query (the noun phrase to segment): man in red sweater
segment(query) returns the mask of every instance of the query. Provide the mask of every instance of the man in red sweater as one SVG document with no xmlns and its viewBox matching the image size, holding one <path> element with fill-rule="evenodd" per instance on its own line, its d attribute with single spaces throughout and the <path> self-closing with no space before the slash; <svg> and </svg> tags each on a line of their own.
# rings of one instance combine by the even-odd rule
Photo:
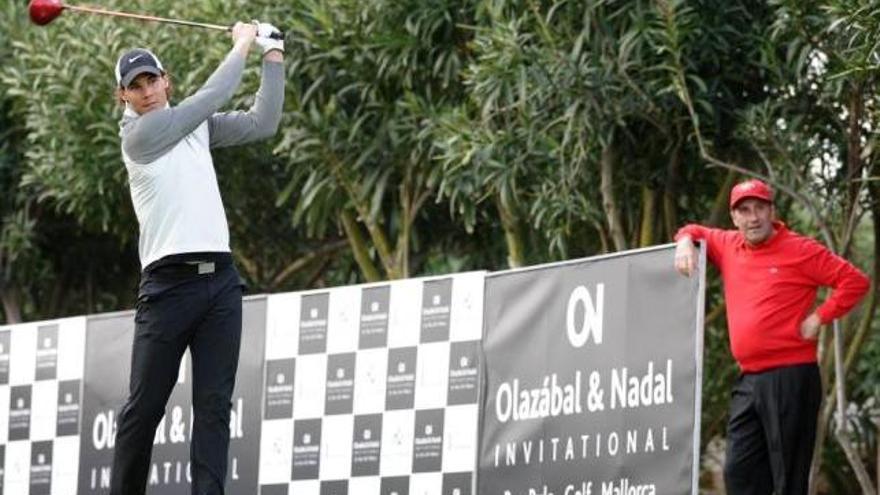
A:
<svg viewBox="0 0 880 495">
<path fill-rule="evenodd" d="M 721 230 L 690 223 L 676 233 L 675 269 L 688 277 L 696 270 L 697 254 L 693 241 L 705 241 L 708 260 L 719 269 L 723 282 L 731 350 L 742 371 L 732 392 L 728 423 L 725 483 L 728 495 L 783 495 L 806 494 L 819 408 L 822 394 L 816 354 L 818 334 L 821 326 L 843 315 L 859 302 L 869 288 L 869 279 L 851 264 L 814 240 L 789 231 L 775 216 L 772 189 L 759 180 L 749 180 L 735 185 L 730 194 L 730 213 L 737 230 Z M 832 287 L 831 296 L 815 308 L 818 287 Z"/>
</svg>

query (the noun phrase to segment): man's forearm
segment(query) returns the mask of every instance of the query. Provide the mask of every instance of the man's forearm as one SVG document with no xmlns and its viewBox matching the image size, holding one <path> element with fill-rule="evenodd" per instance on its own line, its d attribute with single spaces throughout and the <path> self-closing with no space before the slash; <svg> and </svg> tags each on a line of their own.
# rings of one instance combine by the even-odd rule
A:
<svg viewBox="0 0 880 495">
<path fill-rule="evenodd" d="M 254 105 L 246 112 L 227 112 L 213 115 L 209 120 L 210 143 L 211 147 L 222 147 L 242 144 L 274 135 L 277 130 L 282 114 L 284 95 L 284 69 L 283 64 L 271 61 L 264 55 L 261 83 L 260 87 L 255 97 Z"/>
<path fill-rule="evenodd" d="M 283 53 L 279 50 L 271 50 L 263 56 L 263 61 L 269 62 L 273 62 L 282 63 L 283 61 Z"/>
</svg>

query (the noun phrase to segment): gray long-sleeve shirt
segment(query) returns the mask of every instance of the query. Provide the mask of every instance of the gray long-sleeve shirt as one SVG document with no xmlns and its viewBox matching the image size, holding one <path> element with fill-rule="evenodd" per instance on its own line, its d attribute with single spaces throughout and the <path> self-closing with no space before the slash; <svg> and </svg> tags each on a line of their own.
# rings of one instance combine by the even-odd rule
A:
<svg viewBox="0 0 880 495">
<path fill-rule="evenodd" d="M 132 199 L 140 227 L 140 258 L 143 267 L 165 256 L 190 252 L 229 252 L 228 228 L 209 149 L 247 143 L 274 135 L 281 118 L 284 93 L 283 64 L 271 62 L 263 62 L 261 84 L 252 107 L 246 112 L 237 111 L 218 113 L 219 108 L 229 101 L 240 83 L 246 57 L 231 51 L 200 90 L 177 105 L 139 115 L 130 109 L 126 110 L 121 121 L 122 154 L 128 172 Z"/>
</svg>

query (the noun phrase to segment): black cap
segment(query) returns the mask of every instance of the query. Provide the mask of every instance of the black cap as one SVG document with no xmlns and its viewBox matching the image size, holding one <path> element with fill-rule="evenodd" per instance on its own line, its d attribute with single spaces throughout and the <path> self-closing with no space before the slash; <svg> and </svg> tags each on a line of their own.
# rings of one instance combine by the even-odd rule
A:
<svg viewBox="0 0 880 495">
<path fill-rule="evenodd" d="M 135 48 L 123 54 L 117 61 L 115 73 L 118 86 L 123 88 L 128 86 L 139 75 L 145 73 L 160 75 L 164 74 L 164 68 L 159 60 L 151 51 L 141 48 Z"/>
</svg>

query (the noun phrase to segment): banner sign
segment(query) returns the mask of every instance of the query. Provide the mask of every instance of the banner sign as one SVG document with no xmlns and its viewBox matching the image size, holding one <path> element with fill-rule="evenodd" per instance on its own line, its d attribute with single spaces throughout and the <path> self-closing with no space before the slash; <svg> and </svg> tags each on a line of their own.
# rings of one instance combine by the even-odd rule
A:
<svg viewBox="0 0 880 495">
<path fill-rule="evenodd" d="M 696 494 L 699 432 L 699 391 L 702 348 L 702 279 L 681 277 L 673 268 L 673 247 L 664 247 L 580 261 L 494 274 L 486 279 L 484 351 L 487 391 L 482 417 L 478 492 L 483 495 L 613 495 Z M 705 273 L 703 261 L 699 273 Z"/>
<path fill-rule="evenodd" d="M 263 428 L 259 475 L 262 494 L 333 495 L 471 495 L 474 491 L 480 378 L 479 353 L 482 328 L 483 272 L 428 279 L 416 279 L 295 294 L 269 295 L 268 308 Z"/>
<path fill-rule="evenodd" d="M 127 397 L 134 323 L 134 313 L 127 312 L 88 319 L 82 423 L 83 429 L 80 446 L 81 458 L 78 481 L 78 495 L 109 494 L 113 454 L 118 414 Z M 243 308 L 243 324 L 240 355 L 235 389 L 233 393 L 230 423 L 230 445 L 227 490 L 231 493 L 257 493 L 257 467 L 261 427 L 263 362 L 266 306 L 265 298 L 246 299 Z M 192 424 L 190 355 L 188 351 L 182 360 L 178 378 L 166 407 L 166 413 L 156 431 L 148 480 L 148 493 L 168 495 L 189 495 L 191 482 L 190 445 Z"/>
<path fill-rule="evenodd" d="M 0 494 L 11 495 L 74 493 L 78 475 L 80 432 L 81 386 L 83 379 L 84 345 L 87 317 L 79 317 L 46 322 L 21 324 L 0 329 Z"/>
<path fill-rule="evenodd" d="M 673 246 L 662 247 L 492 274 L 481 272 L 247 298 L 244 302 L 243 329 L 237 379 L 231 406 L 228 494 L 283 495 L 630 495 L 697 493 L 702 339 L 705 258 L 700 259 L 700 276 L 688 279 L 672 270 Z M 108 495 L 119 412 L 127 398 L 134 327 L 133 311 L 0 327 L 0 495 Z M 191 360 L 187 352 L 154 439 L 146 493 L 153 495 L 187 495 L 191 486 L 190 443 L 193 426 Z"/>
</svg>

